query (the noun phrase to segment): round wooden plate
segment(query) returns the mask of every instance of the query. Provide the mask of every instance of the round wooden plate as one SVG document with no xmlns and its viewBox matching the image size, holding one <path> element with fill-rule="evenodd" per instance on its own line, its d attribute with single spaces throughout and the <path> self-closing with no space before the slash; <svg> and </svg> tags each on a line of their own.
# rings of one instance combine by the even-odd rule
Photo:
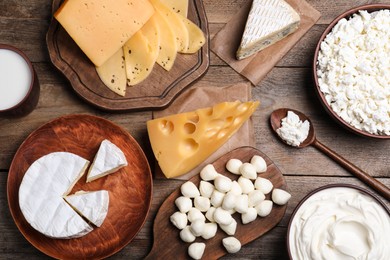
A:
<svg viewBox="0 0 390 260">
<path fill-rule="evenodd" d="M 175 205 L 175 199 L 181 196 L 180 187 L 170 195 L 162 204 L 155 218 L 153 230 L 154 236 L 154 243 L 151 251 L 146 259 L 191 259 L 188 255 L 187 251 L 190 244 L 182 241 L 179 236 L 180 231 L 170 222 L 170 216 L 178 210 Z M 239 159 L 243 162 L 249 162 L 254 155 L 259 155 L 263 157 L 267 164 L 267 172 L 258 174 L 258 176 L 269 179 L 275 188 L 287 190 L 287 185 L 284 177 L 282 173 L 272 161 L 270 158 L 260 151 L 252 147 L 240 147 L 222 156 L 213 163 L 214 167 L 219 173 L 229 177 L 233 180 L 237 180 L 239 176 L 232 174 L 226 170 L 225 165 L 228 160 L 234 158 Z M 286 211 L 287 205 L 279 206 L 274 204 L 271 212 L 268 216 L 263 218 L 259 217 L 254 221 L 245 225 L 241 222 L 240 214 L 236 213 L 232 215 L 237 220 L 237 229 L 234 236 L 244 245 L 258 238 L 276 226 L 282 219 Z M 224 232 L 219 227 L 217 233 L 213 238 L 206 240 L 200 237 L 196 238 L 195 242 L 204 242 L 206 246 L 202 259 L 217 259 L 228 253 L 222 245 L 222 239 L 229 236 Z M 199 187 L 200 179 L 199 174 L 189 179 Z M 270 200 L 270 193 L 265 197 Z"/>
<path fill-rule="evenodd" d="M 14 220 L 19 230 L 31 244 L 44 253 L 52 257 L 60 259 L 99 259 L 107 257 L 117 252 L 127 245 L 136 235 L 143 225 L 146 219 L 151 204 L 152 192 L 152 178 L 149 164 L 142 150 L 134 138 L 122 128 L 103 118 L 87 115 L 69 115 L 54 120 L 42 126 L 29 135 L 19 148 L 15 155 L 10 167 L 7 185 L 7 190 L 9 207 Z M 124 153 L 129 165 L 116 172 L 92 182 L 86 184 L 86 173 L 76 184 L 70 194 L 80 190 L 91 191 L 104 189 L 109 191 L 110 201 L 107 217 L 102 225 L 83 237 L 75 239 L 53 239 L 45 236 L 31 227 L 24 217 L 20 209 L 18 195 L 20 185 L 26 171 L 33 162 L 42 156 L 52 152 L 63 151 L 74 153 L 92 162 L 102 140 L 107 139 L 116 144 Z"/>
<path fill-rule="evenodd" d="M 132 87 L 128 87 L 125 97 L 120 96 L 108 89 L 100 79 L 94 66 L 56 19 L 52 18 L 46 37 L 46 41 L 51 61 L 58 70 L 61 71 L 71 84 L 71 86 L 78 95 L 89 103 L 105 110 L 114 111 L 161 109 L 167 106 L 184 90 L 206 73 L 209 66 L 209 33 L 206 14 L 201 0 L 189 1 L 188 14 L 188 18 L 201 28 L 207 40 L 203 47 L 195 54 L 190 55 L 182 54 L 178 54 L 173 67 L 169 72 L 165 71 L 162 67 L 156 64 L 150 76 L 142 82 Z M 64 0 L 53 0 L 52 7 L 53 14 L 59 8 Z"/>
</svg>

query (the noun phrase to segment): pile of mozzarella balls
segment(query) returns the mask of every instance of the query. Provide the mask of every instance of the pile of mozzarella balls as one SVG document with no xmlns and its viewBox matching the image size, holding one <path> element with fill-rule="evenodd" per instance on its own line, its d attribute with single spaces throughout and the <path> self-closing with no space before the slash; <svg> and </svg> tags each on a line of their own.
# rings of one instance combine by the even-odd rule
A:
<svg viewBox="0 0 390 260">
<path fill-rule="evenodd" d="M 228 236 L 221 241 L 228 253 L 237 253 L 241 248 L 241 244 L 239 240 L 234 237 L 237 226 L 237 221 L 231 215 L 237 212 L 241 215 L 242 224 L 247 224 L 255 220 L 257 216 L 264 217 L 270 214 L 274 203 L 278 205 L 285 205 L 292 196 L 287 192 L 280 189 L 274 188 L 270 180 L 258 176 L 258 173 L 263 173 L 267 171 L 267 166 L 265 161 L 261 156 L 255 155 L 251 158 L 250 163 L 244 163 L 238 159 L 230 159 L 226 165 L 226 169 L 231 173 L 239 176 L 237 181 L 232 181 L 230 178 L 218 173 L 212 164 L 208 164 L 201 170 L 200 174 L 201 180 L 198 188 L 193 182 L 189 181 L 185 182 L 181 187 L 181 196 L 174 200 L 178 210 L 170 216 L 170 220 L 174 226 L 180 230 L 180 238 L 185 242 L 192 243 L 188 249 L 188 254 L 194 259 L 201 259 L 205 249 L 205 243 L 195 242 L 196 237 L 201 237 L 206 240 L 216 236 L 218 225 Z M 271 193 L 272 190 L 271 200 L 267 200 L 265 195 Z"/>
</svg>

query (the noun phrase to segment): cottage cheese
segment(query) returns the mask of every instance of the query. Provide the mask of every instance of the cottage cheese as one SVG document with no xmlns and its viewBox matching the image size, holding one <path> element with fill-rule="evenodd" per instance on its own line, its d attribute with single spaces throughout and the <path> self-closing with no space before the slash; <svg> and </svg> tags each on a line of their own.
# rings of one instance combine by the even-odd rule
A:
<svg viewBox="0 0 390 260">
<path fill-rule="evenodd" d="M 341 19 L 327 36 L 321 44 L 318 59 L 317 75 L 320 88 L 324 95 L 327 102 L 335 112 L 346 122 L 356 128 L 376 135 L 390 135 L 390 10 L 386 9 L 371 13 L 360 11 L 349 19 Z"/>
<path fill-rule="evenodd" d="M 276 131 L 279 136 L 288 144 L 294 146 L 299 146 L 308 136 L 309 131 L 310 127 L 310 123 L 306 120 L 303 122 L 299 119 L 298 115 L 291 111 L 287 111 L 287 117 L 286 117 L 281 120 L 281 124 L 282 126 L 278 129 Z"/>
</svg>

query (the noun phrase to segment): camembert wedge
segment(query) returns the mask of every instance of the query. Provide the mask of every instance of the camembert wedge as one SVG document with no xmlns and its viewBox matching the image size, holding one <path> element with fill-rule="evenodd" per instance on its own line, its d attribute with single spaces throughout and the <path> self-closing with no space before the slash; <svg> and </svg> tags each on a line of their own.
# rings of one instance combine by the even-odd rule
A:
<svg viewBox="0 0 390 260">
<path fill-rule="evenodd" d="M 125 156 L 121 149 L 114 144 L 108 140 L 103 140 L 100 145 L 99 149 L 90 168 L 88 172 L 87 179 L 87 183 L 117 171 L 121 168 L 127 166 L 127 161 Z"/>
<path fill-rule="evenodd" d="M 219 103 L 212 107 L 200 109 L 190 112 L 178 114 L 147 121 L 147 128 L 153 152 L 163 173 L 167 178 L 176 177 L 184 174 L 194 168 L 202 162 L 228 140 L 243 124 L 253 113 L 259 104 L 259 101 L 242 103 L 240 101 Z"/>
<path fill-rule="evenodd" d="M 109 195 L 108 191 L 104 190 L 100 190 L 98 191 L 87 192 L 83 191 L 77 192 L 73 195 L 65 196 L 64 198 L 69 204 L 75 210 L 81 215 L 96 226 L 100 227 L 104 221 L 106 217 L 108 212 L 109 202 Z"/>
<path fill-rule="evenodd" d="M 248 16 L 241 42 L 236 54 L 236 58 L 239 60 L 246 58 L 280 40 L 297 30 L 300 23 L 300 17 L 298 14 L 289 4 L 282 0 L 253 0 L 252 6 Z"/>
<path fill-rule="evenodd" d="M 65 239 L 80 237 L 92 231 L 92 227 L 79 216 L 63 199 L 71 190 L 84 173 L 90 161 L 88 161 L 78 155 L 66 152 L 55 152 L 46 155 L 38 159 L 29 167 L 24 176 L 19 189 L 19 206 L 27 222 L 35 229 L 45 235 L 52 238 Z"/>
</svg>

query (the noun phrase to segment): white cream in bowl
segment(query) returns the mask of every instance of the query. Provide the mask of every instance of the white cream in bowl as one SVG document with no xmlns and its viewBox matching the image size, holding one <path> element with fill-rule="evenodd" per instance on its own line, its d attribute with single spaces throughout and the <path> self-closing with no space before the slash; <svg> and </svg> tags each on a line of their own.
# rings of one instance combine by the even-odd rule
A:
<svg viewBox="0 0 390 260">
<path fill-rule="evenodd" d="M 376 200 L 372 197 L 357 189 L 350 187 L 330 187 L 314 193 L 300 205 L 290 222 L 290 226 L 288 236 L 288 242 L 291 258 L 295 260 L 308 259 L 323 259 L 342 260 L 365 259 L 390 259 L 390 216 L 388 211 Z"/>
</svg>

